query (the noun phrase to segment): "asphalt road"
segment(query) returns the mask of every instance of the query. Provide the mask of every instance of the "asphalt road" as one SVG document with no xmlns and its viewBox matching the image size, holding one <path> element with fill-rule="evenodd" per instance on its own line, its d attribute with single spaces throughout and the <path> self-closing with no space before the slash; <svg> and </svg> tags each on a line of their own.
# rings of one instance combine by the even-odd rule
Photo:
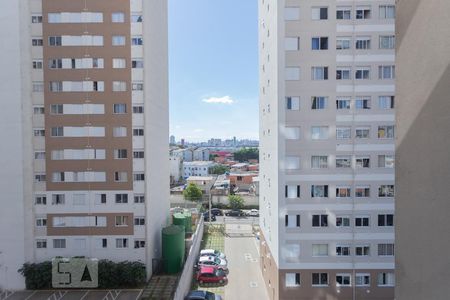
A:
<svg viewBox="0 0 450 300">
<path fill-rule="evenodd" d="M 247 299 L 264 300 L 269 299 L 264 283 L 259 264 L 258 244 L 255 237 L 234 237 L 236 238 L 225 237 L 225 252 L 229 262 L 229 266 L 228 285 L 225 286 L 225 293 L 224 297 L 226 300 L 243 299 Z"/>
<path fill-rule="evenodd" d="M 6 298 L 8 300 L 137 300 L 140 294 L 141 290 L 54 290 L 50 291 L 21 291 L 15 292 Z"/>
</svg>

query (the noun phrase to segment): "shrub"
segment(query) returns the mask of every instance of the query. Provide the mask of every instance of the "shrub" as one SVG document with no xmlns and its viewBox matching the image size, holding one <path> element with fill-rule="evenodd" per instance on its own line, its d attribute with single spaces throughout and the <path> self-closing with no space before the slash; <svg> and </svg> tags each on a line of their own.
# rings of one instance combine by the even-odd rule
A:
<svg viewBox="0 0 450 300">
<path fill-rule="evenodd" d="M 26 263 L 17 271 L 25 277 L 25 283 L 27 289 L 46 289 L 51 288 L 52 282 L 52 262 L 47 261 L 40 263 Z"/>
</svg>

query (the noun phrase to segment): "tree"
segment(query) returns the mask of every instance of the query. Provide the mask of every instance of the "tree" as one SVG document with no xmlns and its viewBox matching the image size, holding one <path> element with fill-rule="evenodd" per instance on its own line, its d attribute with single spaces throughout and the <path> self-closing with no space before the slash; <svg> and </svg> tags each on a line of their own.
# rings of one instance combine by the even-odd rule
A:
<svg viewBox="0 0 450 300">
<path fill-rule="evenodd" d="M 210 154 L 209 157 L 209 161 L 214 161 L 217 156 L 218 158 L 218 155 L 216 154 Z"/>
<path fill-rule="evenodd" d="M 230 206 L 232 209 L 237 210 L 242 209 L 244 205 L 244 199 L 239 195 L 229 195 L 228 198 Z"/>
<path fill-rule="evenodd" d="M 220 175 L 224 174 L 230 170 L 228 166 L 222 165 L 217 165 L 210 168 L 209 173 L 212 174 Z"/>
<path fill-rule="evenodd" d="M 192 183 L 190 183 L 183 192 L 184 199 L 186 200 L 193 201 L 193 202 L 200 201 L 202 198 L 202 191 L 196 184 Z"/>
<path fill-rule="evenodd" d="M 234 159 L 240 162 L 244 162 L 249 160 L 252 159 L 259 159 L 259 152 L 258 148 L 244 148 L 234 152 Z"/>
</svg>

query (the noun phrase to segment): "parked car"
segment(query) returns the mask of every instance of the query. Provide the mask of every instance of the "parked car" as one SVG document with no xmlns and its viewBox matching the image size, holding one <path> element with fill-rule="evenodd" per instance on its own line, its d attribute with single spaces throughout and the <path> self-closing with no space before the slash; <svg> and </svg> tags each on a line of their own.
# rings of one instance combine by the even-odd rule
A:
<svg viewBox="0 0 450 300">
<path fill-rule="evenodd" d="M 215 267 L 209 266 L 202 266 L 197 273 L 197 274 L 196 278 L 199 283 L 199 284 L 208 283 L 219 283 L 221 284 L 226 282 L 227 281 L 227 277 L 224 271 Z"/>
<path fill-rule="evenodd" d="M 208 291 L 196 290 L 198 291 L 192 291 L 183 299 L 188 300 L 220 300 L 222 299 L 220 295 L 217 295 Z"/>
<path fill-rule="evenodd" d="M 204 213 L 203 214 L 204 221 L 209 221 L 209 212 L 206 212 Z M 216 221 L 216 216 L 213 214 L 211 214 L 211 221 Z"/>
<path fill-rule="evenodd" d="M 200 256 L 215 256 L 226 260 L 226 255 L 223 253 L 219 251 L 212 249 L 204 249 L 200 251 Z"/>
<path fill-rule="evenodd" d="M 259 217 L 259 211 L 256 209 L 251 209 L 248 213 L 249 216 L 255 217 Z"/>
<path fill-rule="evenodd" d="M 212 215 L 219 216 L 223 216 L 223 213 L 221 209 L 217 208 L 212 208 L 211 211 Z"/>
<path fill-rule="evenodd" d="M 244 216 L 244 213 L 240 210 L 230 210 L 226 212 L 225 215 L 228 216 Z"/>
<path fill-rule="evenodd" d="M 226 260 L 215 256 L 200 256 L 198 261 L 197 266 L 201 268 L 203 266 L 213 266 L 224 271 L 224 272 L 228 273 L 228 269 L 227 262 Z"/>
</svg>

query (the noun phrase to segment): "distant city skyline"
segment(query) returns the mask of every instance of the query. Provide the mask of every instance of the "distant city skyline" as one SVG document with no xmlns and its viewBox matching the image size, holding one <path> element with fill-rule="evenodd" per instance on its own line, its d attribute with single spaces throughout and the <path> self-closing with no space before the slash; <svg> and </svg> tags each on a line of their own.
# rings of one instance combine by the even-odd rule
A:
<svg viewBox="0 0 450 300">
<path fill-rule="evenodd" d="M 192 142 L 206 141 L 212 137 L 224 139 L 239 138 L 258 139 L 259 126 L 258 115 L 258 46 L 257 42 L 258 30 L 257 1 L 243 1 L 239 0 L 219 1 L 198 0 L 194 2 L 169 1 L 169 51 L 170 101 L 170 135 L 175 135 L 178 140 L 182 138 Z"/>
</svg>

